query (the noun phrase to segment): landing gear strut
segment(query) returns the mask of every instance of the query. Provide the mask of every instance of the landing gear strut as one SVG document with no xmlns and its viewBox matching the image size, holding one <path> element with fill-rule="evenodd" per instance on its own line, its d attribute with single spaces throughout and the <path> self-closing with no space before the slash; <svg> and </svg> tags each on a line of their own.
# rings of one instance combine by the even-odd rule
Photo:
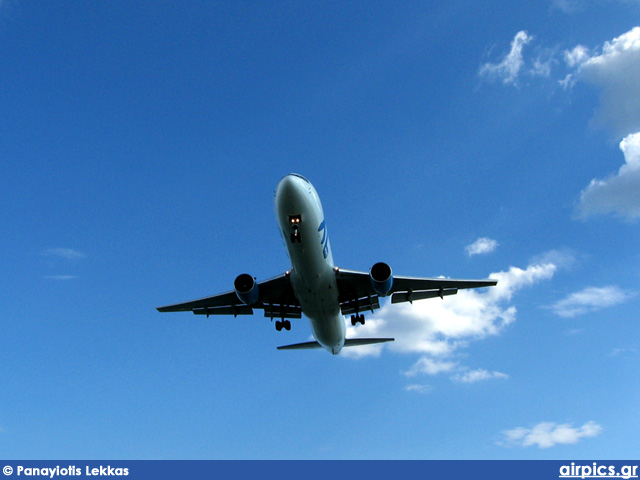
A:
<svg viewBox="0 0 640 480">
<path fill-rule="evenodd" d="M 361 314 L 351 315 L 351 322 L 352 326 L 354 326 L 359 323 L 363 325 L 365 325 L 365 319 L 364 315 Z"/>
<path fill-rule="evenodd" d="M 294 224 L 293 231 L 290 236 L 291 243 L 301 243 L 301 240 L 300 233 L 299 233 L 297 225 L 295 225 Z"/>
<path fill-rule="evenodd" d="M 281 331 L 283 328 L 288 331 L 291 330 L 291 324 L 289 320 L 277 320 L 275 324 L 275 327 L 277 331 Z"/>
</svg>

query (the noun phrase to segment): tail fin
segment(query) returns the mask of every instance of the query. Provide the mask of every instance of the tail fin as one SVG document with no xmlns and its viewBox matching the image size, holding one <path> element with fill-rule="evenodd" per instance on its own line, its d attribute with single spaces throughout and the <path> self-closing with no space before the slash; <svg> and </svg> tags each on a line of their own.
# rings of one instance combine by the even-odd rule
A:
<svg viewBox="0 0 640 480">
<path fill-rule="evenodd" d="M 354 339 L 346 339 L 344 345 L 345 347 L 366 345 L 375 344 L 393 341 L 396 339 L 392 338 L 356 338 Z M 277 347 L 278 350 L 293 350 L 314 349 L 323 348 L 316 340 L 311 342 L 307 342 L 289 345 L 281 346 Z"/>
</svg>

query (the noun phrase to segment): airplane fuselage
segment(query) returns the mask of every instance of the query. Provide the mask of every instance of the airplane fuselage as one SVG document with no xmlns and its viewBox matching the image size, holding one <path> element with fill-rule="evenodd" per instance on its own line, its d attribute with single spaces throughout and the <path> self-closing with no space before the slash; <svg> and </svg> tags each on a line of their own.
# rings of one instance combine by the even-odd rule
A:
<svg viewBox="0 0 640 480">
<path fill-rule="evenodd" d="M 346 325 L 340 307 L 338 296 L 339 295 L 332 254 L 322 206 L 318 194 L 310 182 L 300 175 L 291 174 L 284 177 L 278 185 L 275 196 L 275 206 L 277 219 L 292 265 L 290 272 L 291 285 L 305 315 L 309 319 L 314 337 L 323 347 L 335 355 L 340 352 L 345 343 Z"/>
</svg>

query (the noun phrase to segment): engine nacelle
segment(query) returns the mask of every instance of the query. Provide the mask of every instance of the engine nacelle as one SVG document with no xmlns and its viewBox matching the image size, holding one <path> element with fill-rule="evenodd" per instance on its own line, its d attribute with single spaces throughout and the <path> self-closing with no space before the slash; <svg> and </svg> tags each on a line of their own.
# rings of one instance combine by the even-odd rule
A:
<svg viewBox="0 0 640 480">
<path fill-rule="evenodd" d="M 378 262 L 370 270 L 370 278 L 371 284 L 375 292 L 380 296 L 387 296 L 392 289 L 393 281 L 392 269 L 389 265 L 383 262 Z"/>
<path fill-rule="evenodd" d="M 235 292 L 240 301 L 248 305 L 254 305 L 258 301 L 259 293 L 258 286 L 252 276 L 248 274 L 239 274 L 234 281 L 234 286 Z"/>
</svg>

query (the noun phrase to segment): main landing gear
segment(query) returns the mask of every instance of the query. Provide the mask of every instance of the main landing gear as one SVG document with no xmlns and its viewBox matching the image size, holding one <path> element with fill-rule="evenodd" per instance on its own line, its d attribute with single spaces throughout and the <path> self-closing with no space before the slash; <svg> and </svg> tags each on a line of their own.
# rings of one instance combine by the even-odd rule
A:
<svg viewBox="0 0 640 480">
<path fill-rule="evenodd" d="M 364 315 L 361 314 L 351 315 L 351 322 L 352 326 L 354 326 L 359 323 L 363 325 L 365 325 L 365 319 Z"/>
<path fill-rule="evenodd" d="M 283 328 L 288 331 L 291 330 L 291 324 L 289 320 L 277 320 L 275 323 L 275 327 L 277 331 L 281 331 Z"/>
</svg>

